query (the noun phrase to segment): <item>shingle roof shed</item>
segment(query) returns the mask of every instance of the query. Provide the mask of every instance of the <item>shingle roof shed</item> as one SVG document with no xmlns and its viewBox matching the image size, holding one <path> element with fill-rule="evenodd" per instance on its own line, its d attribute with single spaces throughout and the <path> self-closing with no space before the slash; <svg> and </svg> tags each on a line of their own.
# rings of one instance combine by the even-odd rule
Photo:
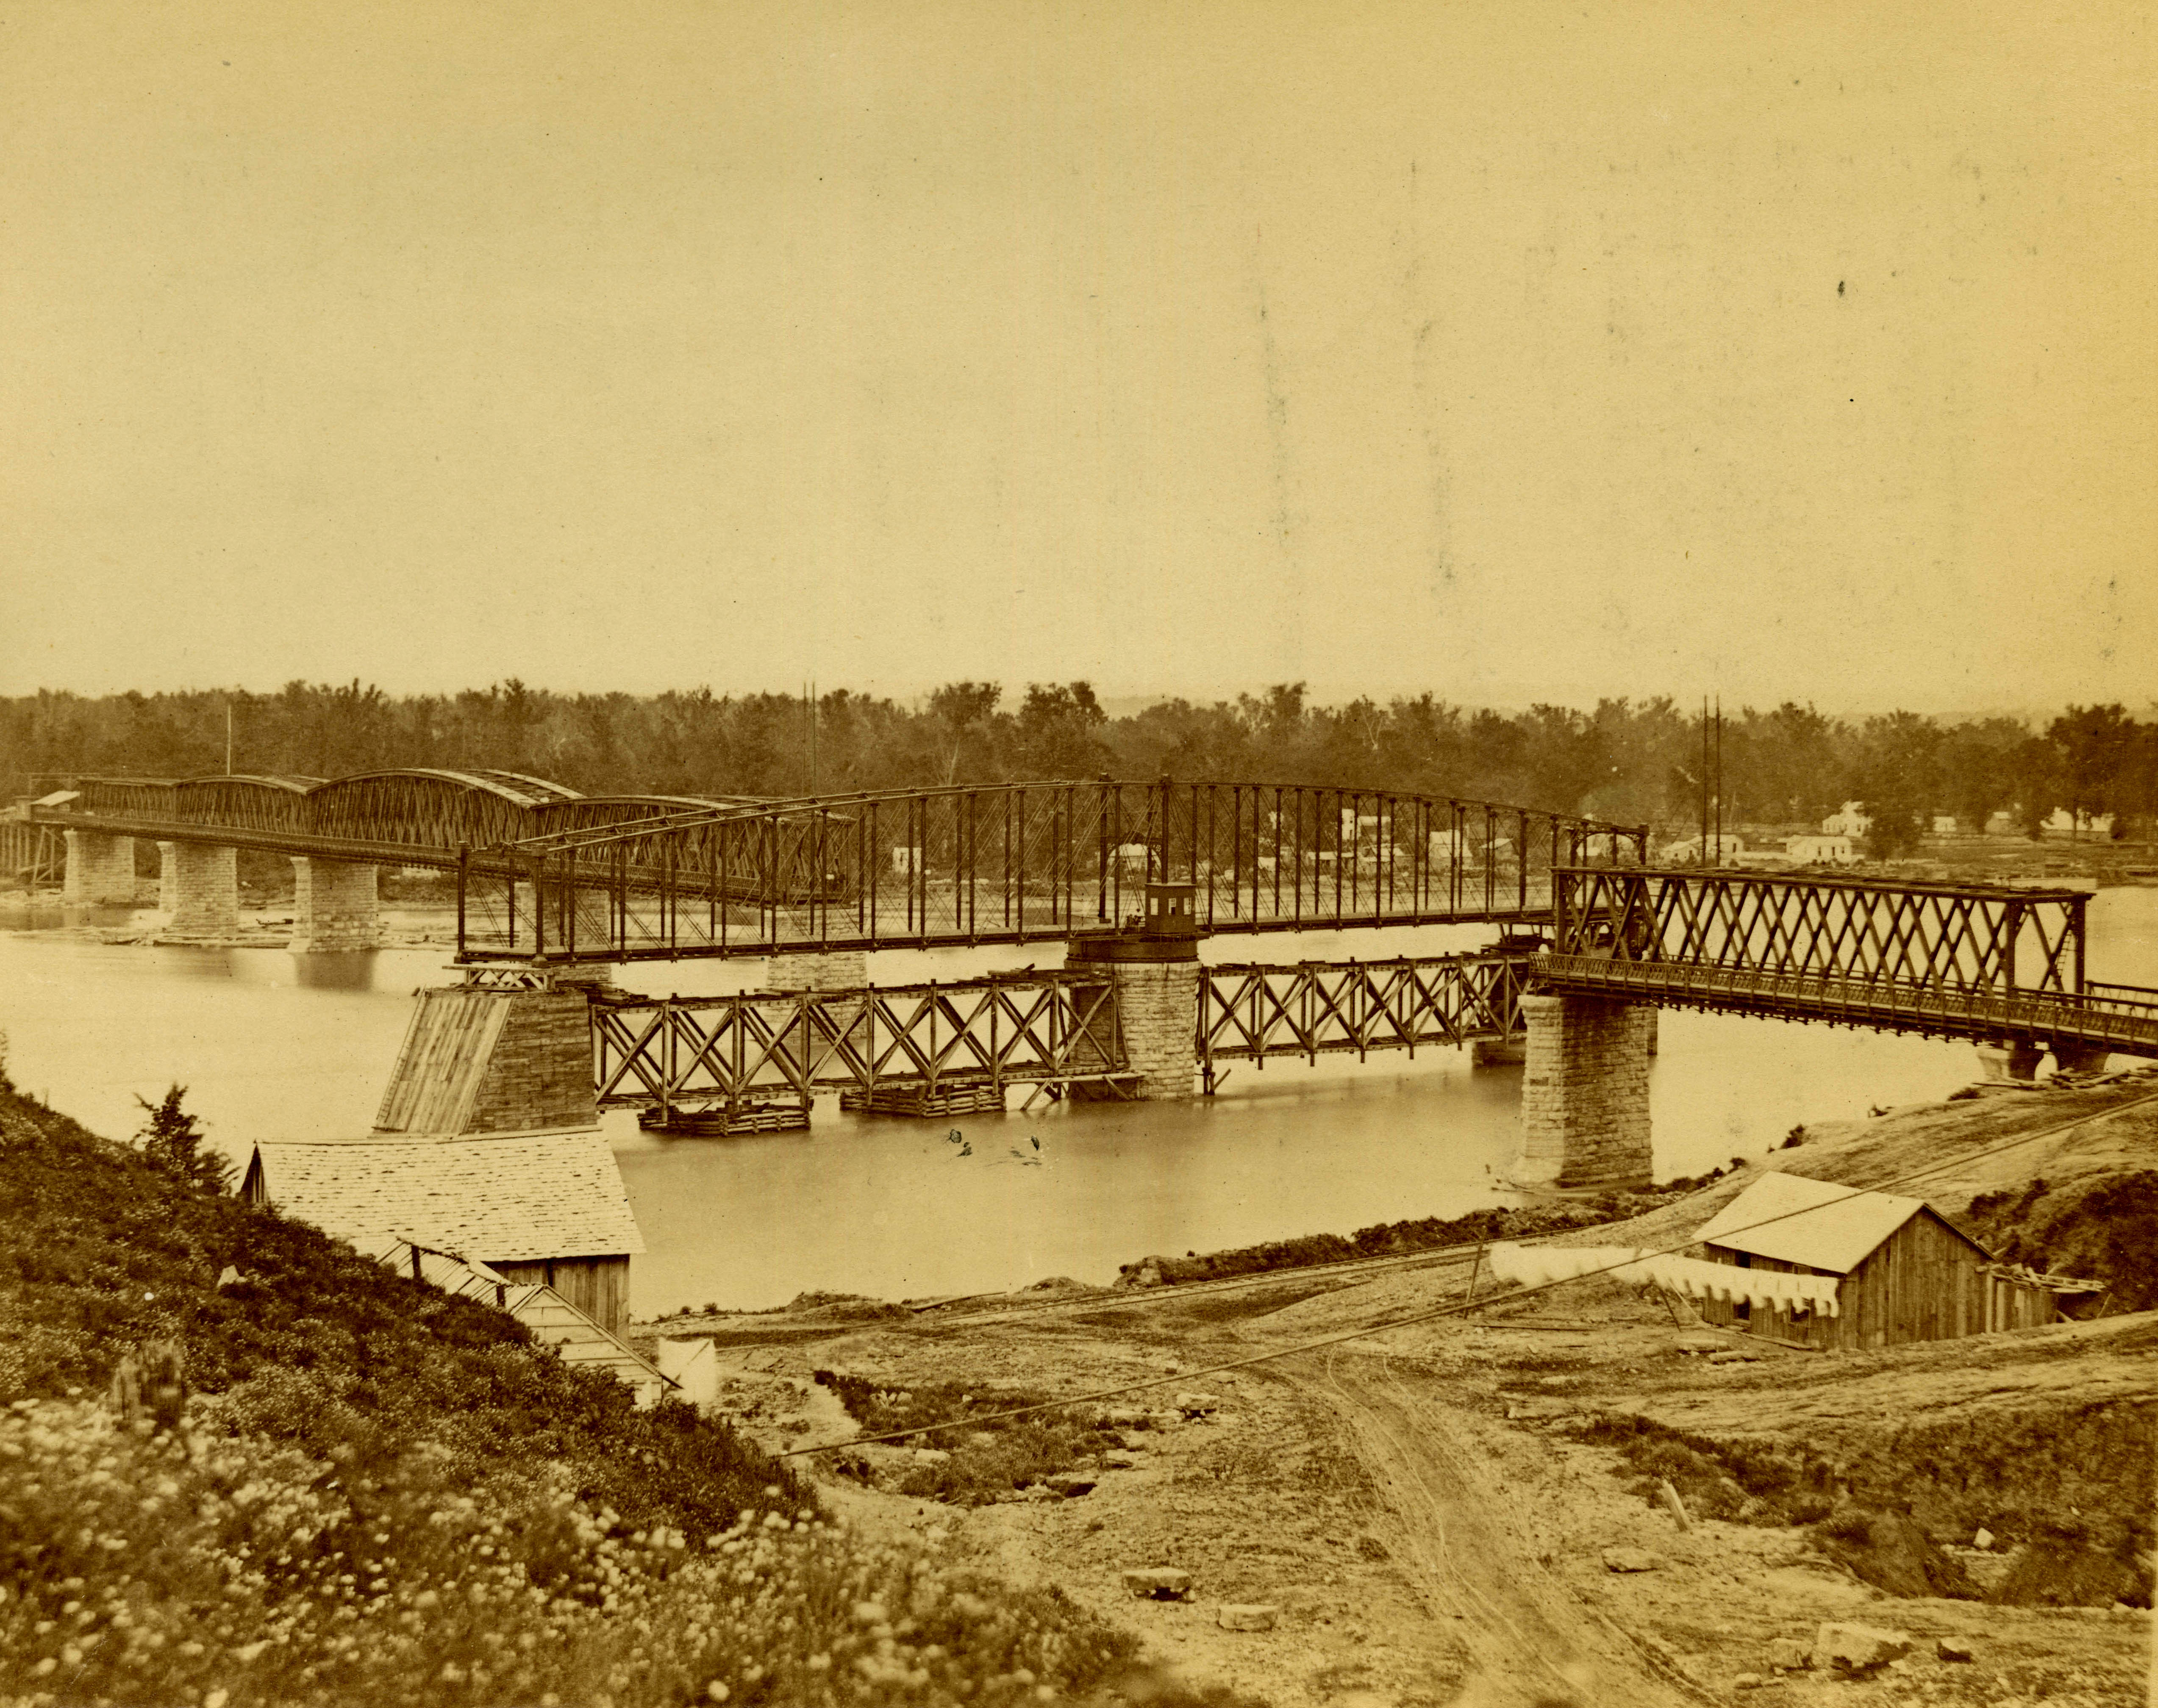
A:
<svg viewBox="0 0 2158 1708">
<path fill-rule="evenodd" d="M 487 1262 L 639 1254 L 644 1250 L 611 1148 L 601 1133 L 589 1131 L 444 1143 L 258 1143 L 249 1165 L 245 1191 L 293 1217 L 358 1243 L 385 1235 Z"/>
<path fill-rule="evenodd" d="M 1771 1172 L 1738 1195 L 1694 1236 L 1700 1242 L 1836 1274 L 1848 1274 L 1917 1214 L 1934 1215 L 1923 1200 L 1863 1190 L 1781 1172 Z"/>
</svg>

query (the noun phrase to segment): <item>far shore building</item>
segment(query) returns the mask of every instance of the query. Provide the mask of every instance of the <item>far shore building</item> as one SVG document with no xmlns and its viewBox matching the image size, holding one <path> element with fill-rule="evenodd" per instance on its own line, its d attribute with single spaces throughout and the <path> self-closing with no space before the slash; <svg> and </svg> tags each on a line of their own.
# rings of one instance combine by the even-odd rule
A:
<svg viewBox="0 0 2158 1708">
<path fill-rule="evenodd" d="M 1706 1261 L 1742 1268 L 1838 1277 L 1835 1315 L 1794 1304 L 1767 1309 L 1740 1299 L 1707 1299 L 1700 1307 L 1703 1321 L 1815 1350 L 1856 1350 L 2047 1324 L 2060 1318 L 2062 1296 L 2090 1296 L 2098 1290 L 2089 1284 L 2014 1272 L 1919 1199 L 1866 1191 L 1781 1172 L 1771 1172 L 1743 1191 L 1695 1234 Z"/>
<path fill-rule="evenodd" d="M 1857 856 L 1852 838 L 1847 834 L 1799 834 L 1786 839 L 1784 852 L 1789 860 L 1797 864 L 1838 865 L 1853 864 Z"/>
</svg>

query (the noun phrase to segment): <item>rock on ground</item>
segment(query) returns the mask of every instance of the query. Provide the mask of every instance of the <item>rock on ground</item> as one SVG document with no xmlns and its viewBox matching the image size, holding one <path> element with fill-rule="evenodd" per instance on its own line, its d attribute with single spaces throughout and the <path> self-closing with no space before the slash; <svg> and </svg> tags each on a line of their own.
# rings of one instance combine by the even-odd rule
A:
<svg viewBox="0 0 2158 1708">
<path fill-rule="evenodd" d="M 1913 1642 L 1908 1633 L 1855 1623 L 1825 1623 L 1820 1627 L 1813 1652 L 1814 1661 L 1846 1673 L 1866 1672 L 1910 1654 Z"/>
</svg>

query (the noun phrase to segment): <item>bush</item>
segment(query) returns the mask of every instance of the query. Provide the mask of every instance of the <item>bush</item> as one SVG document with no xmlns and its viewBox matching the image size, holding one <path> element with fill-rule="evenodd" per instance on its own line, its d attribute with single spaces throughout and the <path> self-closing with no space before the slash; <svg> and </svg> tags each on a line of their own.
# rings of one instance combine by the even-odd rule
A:
<svg viewBox="0 0 2158 1708">
<path fill-rule="evenodd" d="M 1812 1522 L 1828 1512 L 1835 1480 L 1831 1462 L 1804 1445 L 1788 1448 L 1753 1440 L 1721 1441 L 1680 1431 L 1639 1416 L 1620 1414 L 1600 1416 L 1568 1432 L 1579 1442 L 1615 1447 L 1635 1492 L 1654 1505 L 1659 1479 L 1669 1479 L 1694 1514 L 1759 1525 L 1780 1526 Z"/>
<path fill-rule="evenodd" d="M 1967 1216 L 1975 1235 L 2006 1261 L 2105 1283 L 2112 1296 L 2114 1309 L 2133 1312 L 2158 1308 L 2158 1170 L 2118 1170 L 2085 1178 L 2057 1189 L 2038 1179 L 2021 1191 L 1982 1194 L 1972 1200 Z"/>
<path fill-rule="evenodd" d="M 814 1380 L 832 1389 L 865 1435 L 918 1430 L 918 1444 L 947 1452 L 948 1459 L 907 1470 L 897 1485 L 899 1493 L 962 1505 L 982 1505 L 1060 1472 L 1096 1463 L 1101 1450 L 1122 1445 L 1118 1430 L 1065 1409 L 1022 1417 L 950 1424 L 947 1421 L 1043 1404 L 1050 1396 L 1014 1391 L 963 1391 L 954 1384 L 923 1384 L 896 1391 L 867 1379 L 822 1370 L 814 1372 Z"/>
<path fill-rule="evenodd" d="M 702 1538 L 664 1527 L 632 1530 L 617 1514 L 578 1499 L 566 1471 L 532 1477 L 472 1473 L 446 1453 L 419 1451 L 369 1475 L 349 1456 L 323 1462 L 255 1437 L 198 1442 L 126 1432 L 101 1406 L 28 1401 L 0 1416 L 0 1687 L 10 1698 L 213 1705 L 405 1700 L 445 1705 L 739 1702 L 1020 1702 L 1041 1686 L 1084 1691 L 1129 1659 L 1131 1641 L 1088 1618 L 1055 1592 L 1017 1593 L 902 1548 L 870 1549 L 801 1512 L 747 1510 L 722 1532 Z"/>
</svg>

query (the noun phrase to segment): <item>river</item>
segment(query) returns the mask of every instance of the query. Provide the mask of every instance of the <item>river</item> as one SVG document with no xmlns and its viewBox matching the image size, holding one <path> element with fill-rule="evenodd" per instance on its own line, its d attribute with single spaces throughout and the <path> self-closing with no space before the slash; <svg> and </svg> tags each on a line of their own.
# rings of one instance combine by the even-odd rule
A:
<svg viewBox="0 0 2158 1708">
<path fill-rule="evenodd" d="M 1520 1069 L 1471 1070 L 1465 1052 L 1234 1066 L 1217 1097 L 1177 1105 L 1061 1105 L 936 1123 L 856 1117 L 822 1100 L 808 1132 L 721 1140 L 655 1139 L 617 1111 L 607 1122 L 648 1251 L 632 1264 L 634 1308 L 647 1316 L 687 1307 L 765 1308 L 813 1288 L 895 1298 L 1019 1287 L 1055 1275 L 1103 1282 L 1123 1262 L 1516 1202 L 1495 1180 L 1517 1146 Z M 279 949 L 152 947 L 112 943 L 80 928 L 0 931 L 0 1017 L 14 1081 L 104 1134 L 121 1137 L 142 1124 L 136 1102 L 180 1082 L 215 1145 L 242 1161 L 254 1141 L 352 1136 L 368 1129 L 404 1031 L 413 989 L 452 978 L 442 948 L 296 957 Z M 1650 1081 L 1657 1174 L 1667 1179 L 1775 1148 L 1794 1124 L 1859 1116 L 1871 1106 L 1938 1098 L 1975 1076 L 1970 1045 L 1667 1011 Z M 2089 913 L 2090 977 L 2158 985 L 2158 889 L 2114 889 L 2093 897 Z M 1377 957 L 1472 947 L 1473 933 L 1403 931 L 1205 944 L 1209 960 Z M 621 983 L 634 989 L 708 994 L 756 983 L 759 962 L 630 967 Z M 963 977 L 1012 961 L 1014 951 L 875 955 L 870 974 L 879 983 Z"/>
</svg>

